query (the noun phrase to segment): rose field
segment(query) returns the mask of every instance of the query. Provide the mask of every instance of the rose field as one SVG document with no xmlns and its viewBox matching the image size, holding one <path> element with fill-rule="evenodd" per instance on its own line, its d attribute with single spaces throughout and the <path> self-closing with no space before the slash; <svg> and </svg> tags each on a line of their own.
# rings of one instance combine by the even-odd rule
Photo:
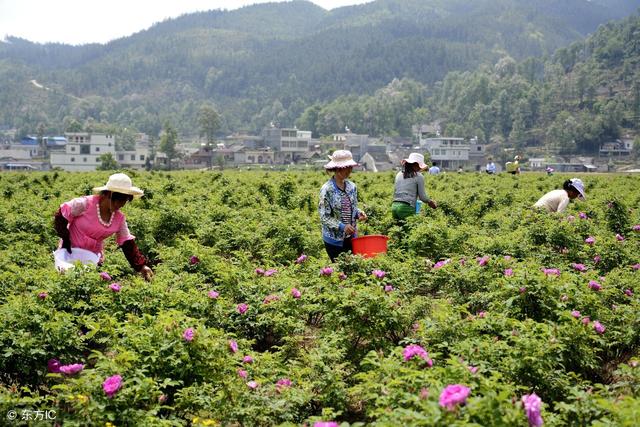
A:
<svg viewBox="0 0 640 427">
<path fill-rule="evenodd" d="M 58 242 L 52 218 L 60 203 L 88 193 L 107 179 L 109 173 L 2 173 L 0 183 L 0 425 L 113 426 L 400 425 L 437 426 L 640 426 L 640 176 L 582 174 L 588 200 L 572 202 L 561 215 L 534 211 L 532 203 L 573 176 L 449 174 L 425 177 L 428 194 L 440 204 L 436 210 L 426 208 L 403 226 L 394 225 L 390 211 L 394 174 L 354 172 L 351 179 L 358 187 L 359 207 L 370 216 L 359 227 L 360 234 L 382 234 L 390 236 L 388 254 L 369 259 L 348 255 L 331 264 L 322 244 L 317 206 L 319 189 L 329 176 L 318 172 L 219 171 L 215 172 L 127 172 L 146 195 L 122 208 L 140 249 L 151 259 L 155 277 L 150 283 L 135 274 L 111 237 L 106 243 L 106 262 L 97 269 L 79 266 L 63 275 L 54 270 L 52 253 Z M 24 419 L 24 411 L 55 410 L 55 420 Z M 17 419 L 6 421 L 10 411 L 16 411 Z"/>
</svg>

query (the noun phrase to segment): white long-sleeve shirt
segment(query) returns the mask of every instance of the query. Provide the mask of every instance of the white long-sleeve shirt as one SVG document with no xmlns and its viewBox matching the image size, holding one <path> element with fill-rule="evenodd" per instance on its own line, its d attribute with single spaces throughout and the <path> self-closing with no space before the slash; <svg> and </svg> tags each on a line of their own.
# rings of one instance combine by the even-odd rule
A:
<svg viewBox="0 0 640 427">
<path fill-rule="evenodd" d="M 565 210 L 570 201 L 570 199 L 566 191 L 562 189 L 557 189 L 559 190 L 554 190 L 547 193 L 538 200 L 534 205 L 534 207 L 543 208 L 547 209 L 548 212 L 561 212 Z"/>
</svg>

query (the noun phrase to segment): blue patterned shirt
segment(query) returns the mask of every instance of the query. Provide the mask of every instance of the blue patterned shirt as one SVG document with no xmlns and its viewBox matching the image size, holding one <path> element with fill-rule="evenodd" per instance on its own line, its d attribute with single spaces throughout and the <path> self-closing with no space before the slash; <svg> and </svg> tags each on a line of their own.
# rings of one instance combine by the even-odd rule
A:
<svg viewBox="0 0 640 427">
<path fill-rule="evenodd" d="M 319 209 L 319 213 L 322 226 L 322 236 L 324 241 L 330 244 L 342 247 L 344 238 L 344 229 L 347 223 L 343 222 L 342 216 L 343 204 L 343 197 L 347 197 L 351 207 L 351 219 L 350 224 L 356 227 L 356 219 L 360 212 L 357 207 L 357 189 L 354 183 L 345 179 L 345 190 L 343 191 L 338 188 L 333 177 L 323 185 L 320 191 Z M 356 237 L 355 233 L 352 237 Z"/>
</svg>

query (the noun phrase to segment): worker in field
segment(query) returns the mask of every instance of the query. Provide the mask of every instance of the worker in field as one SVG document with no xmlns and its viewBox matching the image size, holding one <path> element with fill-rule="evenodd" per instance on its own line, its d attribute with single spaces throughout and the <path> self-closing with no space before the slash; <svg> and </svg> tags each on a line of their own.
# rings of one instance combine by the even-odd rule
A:
<svg viewBox="0 0 640 427">
<path fill-rule="evenodd" d="M 321 187 L 319 201 L 319 213 L 322 226 L 322 236 L 328 256 L 333 261 L 342 253 L 352 251 L 352 239 L 357 237 L 357 221 L 366 221 L 367 215 L 362 211 L 358 209 L 358 201 L 356 185 L 348 179 L 354 167 L 358 165 L 353 159 L 351 151 L 346 150 L 337 150 L 329 157 L 330 161 L 323 166 L 327 172 L 333 176 Z"/>
<path fill-rule="evenodd" d="M 94 188 L 94 195 L 76 198 L 62 204 L 54 216 L 54 224 L 57 235 L 61 238 L 60 243 L 60 248 L 56 253 L 56 260 L 61 255 L 67 256 L 64 251 L 71 255 L 76 248 L 95 254 L 99 265 L 104 261 L 103 247 L 103 240 L 115 234 L 117 243 L 123 251 L 132 268 L 141 274 L 147 281 L 153 277 L 153 271 L 148 265 L 148 261 L 140 252 L 134 240 L 135 236 L 130 234 L 124 214 L 120 210 L 128 202 L 143 195 L 143 190 L 133 186 L 130 178 L 126 174 L 118 173 L 110 176 L 106 185 Z M 73 260 L 72 255 L 67 258 Z"/>
<path fill-rule="evenodd" d="M 505 166 L 506 166 L 506 171 L 511 174 L 516 175 L 521 173 L 519 161 L 521 160 L 521 158 L 518 154 L 514 158 L 513 162 L 507 162 Z"/>
<path fill-rule="evenodd" d="M 427 194 L 425 189 L 424 176 L 419 172 L 428 166 L 424 163 L 424 155 L 417 153 L 411 153 L 407 158 L 402 160 L 402 170 L 396 174 L 395 180 L 393 200 L 391 209 L 393 218 L 398 222 L 402 222 L 407 218 L 416 214 L 420 210 L 416 208 L 418 198 L 422 202 L 428 204 L 432 209 L 437 209 L 437 203 L 430 198 Z"/>
<path fill-rule="evenodd" d="M 534 205 L 535 208 L 545 209 L 549 212 L 561 212 L 565 210 L 571 200 L 578 198 L 582 200 L 586 199 L 583 181 L 577 178 L 572 178 L 574 179 L 566 180 L 563 184 L 563 188 L 551 191 L 542 196 Z"/>
</svg>

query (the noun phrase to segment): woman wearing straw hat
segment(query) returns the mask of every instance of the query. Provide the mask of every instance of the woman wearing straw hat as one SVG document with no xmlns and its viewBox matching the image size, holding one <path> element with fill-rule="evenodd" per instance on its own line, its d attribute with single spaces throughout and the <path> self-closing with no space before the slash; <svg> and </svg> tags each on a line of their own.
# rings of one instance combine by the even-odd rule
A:
<svg viewBox="0 0 640 427">
<path fill-rule="evenodd" d="M 62 204 L 54 216 L 54 223 L 57 234 L 61 239 L 60 248 L 66 249 L 67 253 L 72 253 L 72 247 L 87 250 L 99 256 L 100 263 L 104 260 L 103 247 L 103 241 L 111 235 L 116 235 L 116 242 L 122 249 L 131 266 L 147 280 L 153 278 L 153 273 L 146 259 L 140 252 L 134 240 L 135 236 L 130 234 L 124 214 L 120 210 L 127 202 L 142 196 L 144 191 L 133 186 L 131 180 L 126 174 L 118 173 L 110 176 L 106 185 L 94 188 L 95 195 L 76 198 Z"/>
<path fill-rule="evenodd" d="M 545 209 L 549 212 L 560 212 L 564 211 L 571 200 L 578 198 L 582 200 L 586 199 L 583 182 L 577 178 L 572 178 L 574 179 L 566 180 L 563 184 L 563 189 L 554 190 L 547 193 L 538 200 L 533 206 L 537 208 Z"/>
<path fill-rule="evenodd" d="M 424 155 L 417 153 L 411 153 L 408 158 L 402 160 L 403 170 L 396 175 L 392 207 L 392 216 L 398 222 L 403 221 L 408 217 L 416 214 L 416 201 L 418 197 L 423 203 L 427 203 L 431 208 L 436 209 L 437 205 L 435 201 L 431 200 L 425 192 L 424 178 L 420 172 L 428 166 L 424 162 Z"/>
<path fill-rule="evenodd" d="M 366 221 L 367 215 L 357 207 L 357 187 L 352 181 L 348 180 L 353 168 L 357 163 L 353 160 L 351 152 L 346 150 L 337 150 L 330 156 L 330 160 L 324 167 L 327 172 L 333 173 L 333 177 L 323 185 L 320 192 L 319 211 L 322 227 L 322 235 L 326 250 L 331 260 L 334 261 L 340 253 L 352 250 L 352 240 L 357 234 L 356 220 Z"/>
</svg>

